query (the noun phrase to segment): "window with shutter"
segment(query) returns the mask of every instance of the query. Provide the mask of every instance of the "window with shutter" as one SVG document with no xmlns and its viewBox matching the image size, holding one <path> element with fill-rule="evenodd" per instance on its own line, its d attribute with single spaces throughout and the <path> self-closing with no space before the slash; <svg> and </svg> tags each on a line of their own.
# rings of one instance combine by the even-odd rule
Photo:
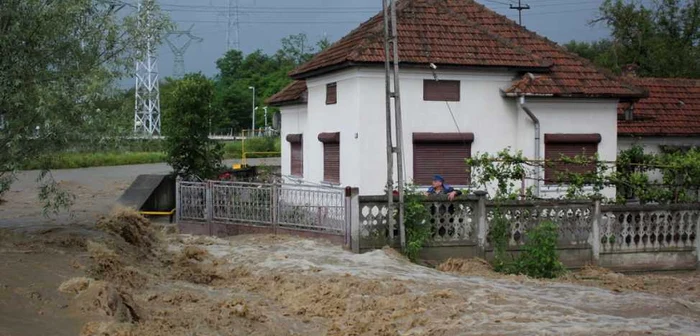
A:
<svg viewBox="0 0 700 336">
<path fill-rule="evenodd" d="M 318 138 L 323 144 L 324 158 L 323 162 L 324 166 L 323 174 L 324 182 L 327 182 L 339 184 L 340 182 L 340 133 L 323 133 L 319 134 Z"/>
<path fill-rule="evenodd" d="M 337 102 L 337 83 L 333 82 L 335 83 L 331 83 L 327 84 L 326 91 L 326 104 L 329 105 L 336 104 Z"/>
<path fill-rule="evenodd" d="M 290 161 L 291 171 L 291 175 L 297 177 L 303 177 L 303 138 L 302 134 L 290 134 L 287 136 L 287 140 L 290 144 L 291 152 Z"/>
<path fill-rule="evenodd" d="M 545 184 L 555 184 L 567 181 L 562 181 L 563 178 L 562 174 L 567 172 L 571 173 L 584 174 L 595 171 L 595 163 L 579 164 L 565 163 L 561 162 L 562 158 L 569 158 L 584 157 L 595 158 L 601 138 L 600 134 L 545 134 L 545 159 L 547 162 L 545 169 Z"/>
<path fill-rule="evenodd" d="M 440 80 L 439 81 L 433 80 L 424 80 L 424 101 L 460 101 L 460 81 Z"/>
<path fill-rule="evenodd" d="M 414 168 L 413 177 L 415 185 L 430 185 L 434 175 L 440 175 L 445 178 L 446 182 L 453 185 L 468 185 L 470 182 L 470 174 L 469 167 L 466 166 L 465 160 L 471 156 L 471 145 L 474 139 L 473 133 L 413 133 L 413 166 Z"/>
</svg>

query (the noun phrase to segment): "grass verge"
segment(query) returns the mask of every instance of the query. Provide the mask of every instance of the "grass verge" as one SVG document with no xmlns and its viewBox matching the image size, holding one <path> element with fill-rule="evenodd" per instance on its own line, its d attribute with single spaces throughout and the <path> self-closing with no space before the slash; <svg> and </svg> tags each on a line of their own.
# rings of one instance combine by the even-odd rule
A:
<svg viewBox="0 0 700 336">
<path fill-rule="evenodd" d="M 59 154 L 49 159 L 48 165 L 48 169 L 69 169 L 93 167 L 130 165 L 158 163 L 165 162 L 167 157 L 167 153 L 160 151 L 126 151 L 118 152 L 83 152 L 65 153 Z M 248 154 L 247 158 L 279 157 L 281 149 L 281 143 L 279 138 L 259 138 L 249 140 L 245 142 L 246 152 L 268 152 L 271 154 Z M 240 141 L 224 143 L 224 159 L 240 159 L 242 156 L 242 144 Z M 39 160 L 29 162 L 22 167 L 23 170 L 36 170 L 47 166 Z"/>
</svg>

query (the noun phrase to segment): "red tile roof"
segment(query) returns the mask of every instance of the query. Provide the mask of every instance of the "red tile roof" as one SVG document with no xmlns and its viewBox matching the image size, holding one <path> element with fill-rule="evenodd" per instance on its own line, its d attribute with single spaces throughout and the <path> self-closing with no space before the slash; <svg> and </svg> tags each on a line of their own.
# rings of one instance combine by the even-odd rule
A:
<svg viewBox="0 0 700 336">
<path fill-rule="evenodd" d="M 645 88 L 649 91 L 649 97 L 641 100 L 633 104 L 633 117 L 631 121 L 624 120 L 624 111 L 630 107 L 631 103 L 620 103 L 618 110 L 619 115 L 618 128 L 619 135 L 638 136 L 700 136 L 700 80 L 671 78 L 627 78 L 623 79 L 634 85 Z"/>
<path fill-rule="evenodd" d="M 269 98 L 265 102 L 266 104 L 274 106 L 289 105 L 293 104 L 298 103 L 298 104 L 305 103 L 306 99 L 306 94 L 307 88 L 305 80 L 295 80 L 280 91 Z"/>
<path fill-rule="evenodd" d="M 595 67 L 588 61 L 570 52 L 552 42 L 529 31 L 506 18 L 471 0 L 400 0 L 397 6 L 400 59 L 403 64 L 423 64 L 434 63 L 438 65 L 478 67 L 498 67 L 536 73 L 534 79 L 526 75 L 503 92 L 507 95 L 543 95 L 569 97 L 604 97 L 627 98 L 644 97 L 644 91 L 618 81 L 611 75 Z M 354 65 L 384 63 L 383 22 L 381 12 L 305 64 L 294 70 L 290 75 L 295 78 L 300 79 Z"/>
</svg>

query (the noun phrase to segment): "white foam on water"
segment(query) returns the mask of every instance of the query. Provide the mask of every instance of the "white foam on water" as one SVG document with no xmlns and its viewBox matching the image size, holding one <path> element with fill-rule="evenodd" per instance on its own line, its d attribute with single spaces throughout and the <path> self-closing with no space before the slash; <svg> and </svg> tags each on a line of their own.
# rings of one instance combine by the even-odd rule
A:
<svg viewBox="0 0 700 336">
<path fill-rule="evenodd" d="M 308 239 L 286 239 L 280 242 L 264 243 L 254 239 L 248 240 L 239 238 L 234 241 L 220 240 L 210 240 L 203 246 L 214 256 L 227 259 L 233 264 L 248 267 L 259 272 L 303 272 L 315 270 L 306 274 L 333 275 L 348 275 L 362 279 L 383 280 L 402 280 L 407 282 L 409 290 L 416 293 L 447 289 L 465 296 L 468 305 L 476 309 L 444 324 L 457 323 L 458 330 L 474 330 L 474 335 L 495 330 L 500 334 L 584 335 L 589 334 L 614 334 L 621 331 L 629 334 L 646 333 L 670 335 L 687 335 L 700 334 L 700 316 L 697 311 L 692 311 L 670 298 L 641 293 L 616 293 L 598 288 L 548 282 L 497 280 L 478 277 L 453 275 L 417 265 L 381 250 L 360 254 L 351 253 L 333 245 Z"/>
</svg>

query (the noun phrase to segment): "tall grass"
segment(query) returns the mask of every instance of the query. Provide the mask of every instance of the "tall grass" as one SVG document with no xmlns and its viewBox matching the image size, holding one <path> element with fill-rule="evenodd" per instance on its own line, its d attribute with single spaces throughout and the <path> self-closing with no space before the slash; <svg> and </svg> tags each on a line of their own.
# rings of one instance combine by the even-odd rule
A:
<svg viewBox="0 0 700 336">
<path fill-rule="evenodd" d="M 105 166 L 113 166 L 158 163 L 166 161 L 167 155 L 163 150 L 162 140 L 130 140 L 117 147 L 109 146 L 98 152 L 88 152 L 77 148 L 70 152 L 63 153 L 47 158 L 38 158 L 24 165 L 23 170 L 33 170 L 45 168 L 54 169 L 68 169 Z M 256 138 L 245 141 L 246 152 L 265 152 L 271 154 L 248 154 L 247 158 L 278 157 L 281 150 L 280 138 Z M 224 142 L 224 159 L 240 159 L 242 155 L 242 141 Z"/>
<path fill-rule="evenodd" d="M 63 153 L 44 160 L 33 161 L 26 164 L 22 169 L 31 170 L 46 168 L 53 169 L 68 169 L 92 167 L 105 166 L 114 166 L 155 163 L 164 162 L 166 158 L 166 154 L 162 152 L 125 152 L 117 153 L 113 152 L 109 153 Z"/>
</svg>

